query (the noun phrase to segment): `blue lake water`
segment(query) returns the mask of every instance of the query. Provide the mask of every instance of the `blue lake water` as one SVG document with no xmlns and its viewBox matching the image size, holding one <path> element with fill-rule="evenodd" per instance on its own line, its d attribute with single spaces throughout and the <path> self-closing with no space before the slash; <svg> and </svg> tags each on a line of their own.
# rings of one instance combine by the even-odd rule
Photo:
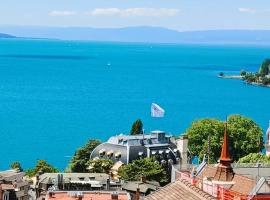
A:
<svg viewBox="0 0 270 200">
<path fill-rule="evenodd" d="M 138 118 L 143 120 L 146 131 L 161 129 L 175 135 L 183 133 L 193 120 L 208 117 L 216 117 L 224 120 L 227 114 L 239 113 L 254 119 L 265 131 L 270 117 L 270 88 L 246 85 L 239 80 L 230 80 L 217 78 L 217 74 L 222 71 L 228 74 L 238 74 L 241 69 L 256 71 L 263 60 L 270 56 L 270 47 L 265 46 L 195 45 L 138 44 L 118 43 L 103 43 L 49 40 L 29 40 L 9 39 L 11 40 L 0 40 L 0 124 L 1 146 L 0 169 L 6 169 L 12 161 L 20 160 L 24 168 L 34 166 L 36 159 L 45 159 L 59 168 L 64 169 L 76 148 L 80 147 L 90 138 L 97 138 L 104 140 L 113 135 L 120 133 L 128 133 L 132 122 Z M 150 106 L 152 102 L 157 103 L 165 109 L 165 117 L 161 119 L 154 119 L 150 117 Z"/>
</svg>

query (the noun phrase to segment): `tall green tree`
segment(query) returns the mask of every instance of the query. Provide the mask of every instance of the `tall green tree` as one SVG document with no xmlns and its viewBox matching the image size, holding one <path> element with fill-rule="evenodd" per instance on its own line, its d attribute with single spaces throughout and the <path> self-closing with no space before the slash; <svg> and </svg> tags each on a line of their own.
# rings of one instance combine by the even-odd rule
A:
<svg viewBox="0 0 270 200">
<path fill-rule="evenodd" d="M 265 59 L 262 64 L 259 70 L 259 74 L 262 76 L 268 75 L 270 72 L 270 59 Z"/>
<path fill-rule="evenodd" d="M 261 128 L 252 120 L 243 116 L 239 115 L 231 115 L 228 119 L 228 127 L 227 131 L 229 135 L 230 146 L 229 147 L 232 158 L 237 161 L 240 158 L 250 153 L 255 153 L 261 151 L 263 148 L 263 133 Z M 216 119 L 203 119 L 193 122 L 186 132 L 189 139 L 189 149 L 193 155 L 198 155 L 200 160 L 202 159 L 203 155 L 208 153 L 208 138 L 210 134 L 210 148 L 211 146 L 210 162 L 215 162 L 219 159 L 223 140 L 224 130 L 224 122 Z"/>
<path fill-rule="evenodd" d="M 259 153 L 251 153 L 243 157 L 238 160 L 238 163 L 253 163 L 253 164 L 257 163 L 270 164 L 270 156 L 267 156 L 263 154 Z"/>
<path fill-rule="evenodd" d="M 143 176 L 148 180 L 157 181 L 162 184 L 166 183 L 168 182 L 168 178 L 165 171 L 163 167 L 152 158 L 145 158 L 143 159 L 135 160 L 131 163 L 127 165 L 121 166 L 118 172 L 122 179 L 128 181 L 136 181 L 140 180 L 140 177 Z"/>
<path fill-rule="evenodd" d="M 94 148 L 98 146 L 98 145 L 102 143 L 98 140 L 89 140 L 84 146 L 78 149 L 77 150 L 71 160 L 70 160 L 68 168 L 65 170 L 68 172 L 81 172 L 81 173 L 89 171 L 86 169 L 90 166 L 87 165 L 88 160 L 89 162 L 91 152 L 95 149 Z"/>
<path fill-rule="evenodd" d="M 89 167 L 89 172 L 94 173 L 107 173 L 107 175 L 110 171 L 110 170 L 113 166 L 113 161 L 109 159 L 105 159 L 101 158 L 99 159 L 89 160 L 87 163 L 87 164 Z"/>
<path fill-rule="evenodd" d="M 250 153 L 259 153 L 263 148 L 263 132 L 259 125 L 251 119 L 240 115 L 231 115 L 228 119 L 228 132 L 230 137 L 231 145 L 231 154 L 235 160 L 237 160 L 244 156 L 248 155 Z"/>
<path fill-rule="evenodd" d="M 133 123 L 130 133 L 131 135 L 135 135 L 142 134 L 143 132 L 143 124 L 141 120 L 139 119 L 138 119 Z"/>
<path fill-rule="evenodd" d="M 48 163 L 47 161 L 43 160 L 37 160 L 36 165 L 35 167 L 30 169 L 26 170 L 25 174 L 30 177 L 32 177 L 36 175 L 36 174 L 40 172 L 45 173 L 55 173 L 59 172 L 59 170 Z"/>
<path fill-rule="evenodd" d="M 202 160 L 204 154 L 208 154 L 208 139 L 210 135 L 210 143 L 211 149 L 210 162 L 212 163 L 216 162 L 219 158 L 221 149 L 221 144 L 224 132 L 224 123 L 216 119 L 211 119 L 205 118 L 207 119 L 203 119 L 195 121 L 192 124 L 187 130 L 186 132 L 188 136 L 189 141 L 188 142 L 188 147 L 193 156 L 198 155 L 200 160 Z"/>
<path fill-rule="evenodd" d="M 10 167 L 13 169 L 18 169 L 19 171 L 23 171 L 23 167 L 22 169 L 21 164 L 19 161 L 16 161 L 12 163 L 11 162 Z"/>
</svg>

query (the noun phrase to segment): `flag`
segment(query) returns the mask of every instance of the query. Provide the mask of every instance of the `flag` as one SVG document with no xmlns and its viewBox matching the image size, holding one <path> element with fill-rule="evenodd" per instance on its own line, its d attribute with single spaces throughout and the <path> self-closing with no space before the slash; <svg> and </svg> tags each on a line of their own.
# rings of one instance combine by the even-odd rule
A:
<svg viewBox="0 0 270 200">
<path fill-rule="evenodd" d="M 152 103 L 151 108 L 151 116 L 154 117 L 164 117 L 165 110 L 163 109 L 158 105 L 154 103 Z"/>
</svg>

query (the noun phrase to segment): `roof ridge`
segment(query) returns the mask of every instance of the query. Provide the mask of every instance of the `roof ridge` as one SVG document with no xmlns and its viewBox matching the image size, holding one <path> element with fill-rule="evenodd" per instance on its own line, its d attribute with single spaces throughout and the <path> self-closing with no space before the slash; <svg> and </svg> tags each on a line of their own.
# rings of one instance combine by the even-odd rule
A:
<svg viewBox="0 0 270 200">
<path fill-rule="evenodd" d="M 194 192 L 196 192 L 195 194 L 200 197 L 202 197 L 206 199 L 214 199 L 212 200 L 217 199 L 199 188 L 193 185 L 188 181 L 184 179 L 179 179 L 179 182 L 183 184 L 187 187 Z"/>
</svg>

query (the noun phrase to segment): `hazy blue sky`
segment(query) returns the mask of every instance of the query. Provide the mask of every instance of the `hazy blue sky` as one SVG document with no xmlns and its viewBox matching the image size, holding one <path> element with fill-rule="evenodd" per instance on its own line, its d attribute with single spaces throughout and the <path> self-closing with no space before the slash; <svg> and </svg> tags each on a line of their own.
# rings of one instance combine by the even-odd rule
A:
<svg viewBox="0 0 270 200">
<path fill-rule="evenodd" d="M 157 26 L 166 27 L 179 30 L 194 30 L 217 29 L 270 29 L 270 0 L 0 0 L 0 25 L 25 25 L 60 26 L 78 26 L 101 27 L 149 26 Z"/>
</svg>

